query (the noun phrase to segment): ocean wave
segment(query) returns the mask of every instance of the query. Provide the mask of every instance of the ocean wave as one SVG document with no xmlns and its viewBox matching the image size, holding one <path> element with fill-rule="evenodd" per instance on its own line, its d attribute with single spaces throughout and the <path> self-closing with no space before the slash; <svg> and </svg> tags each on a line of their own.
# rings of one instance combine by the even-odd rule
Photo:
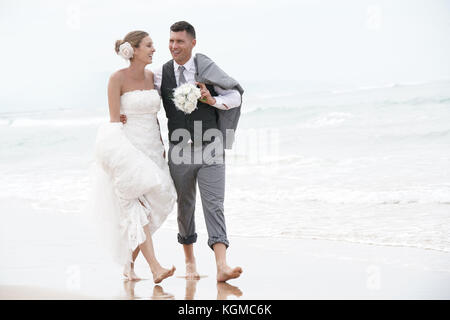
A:
<svg viewBox="0 0 450 320">
<path fill-rule="evenodd" d="M 332 112 L 320 116 L 311 120 L 304 124 L 299 125 L 299 127 L 306 128 L 319 128 L 323 127 L 336 126 L 341 124 L 347 120 L 352 118 L 355 116 L 351 113 L 337 112 Z"/>
<path fill-rule="evenodd" d="M 441 186 L 426 186 L 422 187 L 394 190 L 363 190 L 351 189 L 343 187 L 329 188 L 325 187 L 303 186 L 292 188 L 290 194 L 283 191 L 273 191 L 273 197 L 279 201 L 285 201 L 298 203 L 303 202 L 312 202 L 332 204 L 341 204 L 384 205 L 400 205 L 423 204 L 439 204 L 450 205 L 450 186 L 443 185 Z M 261 200 L 258 195 L 248 194 L 249 198 L 257 201 Z"/>
<path fill-rule="evenodd" d="M 282 231 L 270 236 L 274 238 L 291 239 L 305 239 L 316 240 L 339 241 L 350 243 L 392 247 L 405 247 L 444 252 L 450 253 L 450 243 L 446 242 L 442 243 L 438 241 L 434 241 L 430 243 L 427 243 L 420 240 L 412 239 L 405 240 L 399 239 L 384 239 L 382 236 L 370 238 L 362 238 L 360 233 L 341 235 L 331 233 L 325 234 L 327 233 L 306 235 L 299 233 Z M 258 234 L 259 237 L 264 237 L 264 234 Z M 450 272 L 450 270 L 445 270 L 446 272 Z"/>
<path fill-rule="evenodd" d="M 0 119 L 0 126 L 19 127 L 55 127 L 80 126 L 84 126 L 97 125 L 103 123 L 109 119 L 101 117 L 92 117 L 90 118 L 83 118 L 71 119 L 67 118 L 53 119 L 36 119 L 28 118 L 6 119 Z"/>
<path fill-rule="evenodd" d="M 0 126 L 10 126 L 13 122 L 13 120 L 11 119 L 0 119 Z"/>
<path fill-rule="evenodd" d="M 418 133 L 412 132 L 414 133 L 406 133 L 394 135 L 385 135 L 384 138 L 392 139 L 393 138 L 407 138 L 412 140 L 413 141 L 417 141 L 417 139 L 423 140 L 438 139 L 446 138 L 450 137 L 450 129 L 448 130 L 443 130 L 437 131 L 430 128 L 430 131 L 426 132 Z M 383 137 L 382 135 L 380 138 Z"/>
<path fill-rule="evenodd" d="M 387 89 L 403 88 L 424 87 L 438 85 L 450 85 L 450 79 L 442 79 L 440 80 L 425 81 L 407 82 L 390 82 L 378 85 L 360 86 L 355 87 L 351 88 L 330 90 L 329 92 L 333 94 L 339 94 L 356 93 L 368 91 L 373 91 Z"/>
<path fill-rule="evenodd" d="M 355 93 L 363 91 L 376 90 L 390 88 L 400 87 L 401 85 L 397 83 L 388 83 L 383 85 L 375 86 L 362 86 L 354 88 L 346 89 L 337 89 L 329 91 L 333 94 L 340 94 Z"/>
<path fill-rule="evenodd" d="M 419 136 L 427 138 L 432 138 L 436 137 L 439 138 L 443 137 L 450 136 L 450 129 L 448 130 L 436 131 L 432 131 L 425 133 L 419 135 Z"/>
<path fill-rule="evenodd" d="M 448 145 L 449 140 L 450 136 L 450 129 L 439 130 L 435 130 L 435 128 L 427 127 L 429 128 L 424 128 L 419 131 L 417 129 L 411 128 L 409 131 L 405 130 L 402 131 L 394 129 L 392 132 L 387 132 L 373 136 L 373 141 L 384 142 L 392 145 L 396 143 L 400 143 L 409 142 L 414 144 L 427 142 L 438 142 L 440 141 Z"/>
<path fill-rule="evenodd" d="M 359 113 L 366 108 L 376 111 L 377 108 L 382 107 L 402 107 L 406 106 L 425 107 L 439 105 L 445 106 L 445 107 L 450 105 L 450 96 L 419 96 L 402 98 L 402 97 L 386 99 L 384 95 L 379 96 L 368 99 L 365 95 L 363 99 L 346 99 L 336 98 L 331 100 L 325 96 L 321 96 L 313 101 L 305 101 L 301 99 L 294 99 L 290 102 L 282 102 L 275 104 L 268 103 L 264 105 L 258 104 L 253 104 L 247 105 L 241 110 L 242 114 L 249 115 L 273 113 L 304 111 L 309 113 L 313 110 L 322 111 L 327 109 L 352 108 Z"/>
<path fill-rule="evenodd" d="M 397 105 L 409 105 L 413 106 L 428 105 L 450 104 L 450 96 L 448 97 L 417 97 L 402 99 L 393 99 L 381 100 L 380 103 L 387 106 L 392 105 L 392 106 Z"/>
</svg>

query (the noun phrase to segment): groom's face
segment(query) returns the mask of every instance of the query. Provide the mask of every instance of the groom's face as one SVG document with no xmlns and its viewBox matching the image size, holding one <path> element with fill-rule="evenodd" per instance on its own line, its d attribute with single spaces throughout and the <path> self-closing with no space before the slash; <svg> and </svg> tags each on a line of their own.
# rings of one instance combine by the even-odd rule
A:
<svg viewBox="0 0 450 320">
<path fill-rule="evenodd" d="M 184 30 L 183 31 L 175 32 L 171 31 L 170 34 L 169 49 L 171 53 L 173 58 L 178 64 L 182 65 L 186 63 L 190 58 L 192 54 L 193 49 L 196 44 L 196 40 Z"/>
</svg>

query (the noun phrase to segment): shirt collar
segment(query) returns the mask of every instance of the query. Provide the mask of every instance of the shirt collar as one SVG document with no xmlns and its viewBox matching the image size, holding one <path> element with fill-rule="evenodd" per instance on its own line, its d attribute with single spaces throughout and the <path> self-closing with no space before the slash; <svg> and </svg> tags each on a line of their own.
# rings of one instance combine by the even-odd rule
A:
<svg viewBox="0 0 450 320">
<path fill-rule="evenodd" d="M 195 66 L 194 59 L 194 55 L 192 55 L 190 59 L 183 65 L 187 71 L 191 71 L 195 72 Z M 177 71 L 179 66 L 179 64 L 177 64 L 175 60 L 173 60 L 174 64 L 174 71 Z"/>
</svg>

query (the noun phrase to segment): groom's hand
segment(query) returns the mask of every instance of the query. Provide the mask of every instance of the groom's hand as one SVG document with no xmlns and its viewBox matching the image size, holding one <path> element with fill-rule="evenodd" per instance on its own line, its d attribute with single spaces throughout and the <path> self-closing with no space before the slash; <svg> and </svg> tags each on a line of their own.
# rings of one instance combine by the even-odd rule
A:
<svg viewBox="0 0 450 320">
<path fill-rule="evenodd" d="M 200 87 L 201 95 L 201 99 L 207 104 L 213 106 L 215 103 L 216 105 L 216 99 L 213 97 L 211 95 L 209 91 L 204 83 L 196 82 L 196 84 Z"/>
<path fill-rule="evenodd" d="M 121 123 L 126 124 L 127 120 L 127 116 L 123 114 L 120 114 L 120 122 L 123 122 Z"/>
</svg>

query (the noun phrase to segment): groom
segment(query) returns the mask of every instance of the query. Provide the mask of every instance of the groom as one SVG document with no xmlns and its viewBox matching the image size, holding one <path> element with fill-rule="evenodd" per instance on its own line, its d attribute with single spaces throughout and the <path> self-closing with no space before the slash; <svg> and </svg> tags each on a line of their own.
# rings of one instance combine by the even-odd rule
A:
<svg viewBox="0 0 450 320">
<path fill-rule="evenodd" d="M 170 27 L 170 35 L 169 48 L 173 58 L 155 72 L 155 86 L 160 92 L 168 120 L 169 138 L 169 167 L 178 195 L 178 242 L 183 245 L 186 265 L 186 275 L 188 279 L 200 278 L 196 268 L 193 246 L 197 238 L 194 219 L 197 182 L 200 191 L 205 220 L 208 233 L 208 245 L 214 251 L 217 265 L 217 281 L 226 281 L 230 279 L 239 277 L 242 272 L 240 267 L 232 268 L 227 265 L 226 258 L 226 250 L 230 244 L 227 238 L 224 214 L 225 166 L 224 160 L 225 154 L 223 148 L 215 149 L 214 158 L 221 157 L 223 161 L 214 164 L 209 157 L 205 157 L 205 151 L 212 142 L 203 140 L 204 134 L 208 129 L 218 129 L 218 109 L 224 110 L 239 107 L 241 103 L 241 94 L 236 90 L 225 90 L 218 86 L 199 83 L 203 102 L 198 101 L 196 110 L 189 114 L 184 113 L 176 108 L 173 102 L 173 90 L 178 86 L 185 83 L 196 84 L 195 76 L 198 71 L 192 52 L 196 44 L 196 36 L 194 27 L 186 21 L 178 21 Z M 174 133 L 178 128 L 190 133 L 189 149 L 184 140 L 179 141 Z M 187 158 L 192 160 L 186 163 L 177 161 L 176 157 L 187 156 L 181 153 L 190 153 Z M 194 162 L 199 153 L 204 159 L 200 163 Z M 179 143 L 184 144 L 181 150 Z"/>
<path fill-rule="evenodd" d="M 218 142 L 217 138 L 205 141 L 209 131 L 220 132 L 223 123 L 229 123 L 234 121 L 234 130 L 240 114 L 241 98 L 242 90 L 235 80 L 229 77 L 204 55 L 193 56 L 192 51 L 196 44 L 196 36 L 194 27 L 186 21 L 180 21 L 173 24 L 170 28 L 170 36 L 169 49 L 173 58 L 155 71 L 154 78 L 155 87 L 160 92 L 168 121 L 169 141 L 169 155 L 168 159 L 170 172 L 178 195 L 178 242 L 183 245 L 186 265 L 186 279 L 199 279 L 193 246 L 197 239 L 194 217 L 196 200 L 196 190 L 197 182 L 200 191 L 205 220 L 208 234 L 208 245 L 214 251 L 217 268 L 217 281 L 222 282 L 239 277 L 243 270 L 239 267 L 231 268 L 226 261 L 226 250 L 229 245 L 226 230 L 224 214 L 225 170 L 225 153 L 222 143 L 219 148 L 210 146 Z M 191 114 L 186 114 L 176 108 L 173 99 L 173 89 L 185 83 L 197 85 L 201 88 L 202 99 L 197 104 L 197 108 Z M 203 79 L 209 78 L 208 83 L 218 82 L 221 86 L 196 82 L 196 78 Z M 180 139 L 179 135 L 180 131 L 188 135 L 189 139 Z M 239 90 L 224 87 L 236 85 Z M 180 157 L 191 161 L 179 161 Z M 208 156 L 208 151 L 213 150 Z"/>
</svg>

